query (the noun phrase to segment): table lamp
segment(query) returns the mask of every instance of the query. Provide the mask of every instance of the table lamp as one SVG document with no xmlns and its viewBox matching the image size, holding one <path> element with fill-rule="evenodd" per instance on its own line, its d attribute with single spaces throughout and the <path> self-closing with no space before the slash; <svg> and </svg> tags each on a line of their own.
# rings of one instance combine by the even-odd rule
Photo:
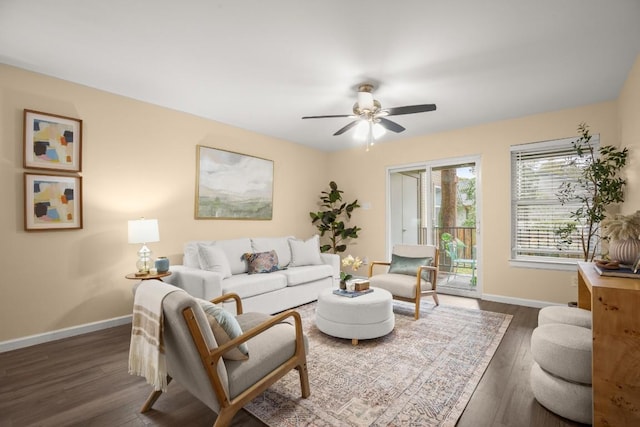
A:
<svg viewBox="0 0 640 427">
<path fill-rule="evenodd" d="M 128 220 L 128 242 L 131 244 L 138 244 L 142 243 L 142 247 L 138 252 L 138 259 L 136 264 L 137 270 L 136 274 L 143 275 L 148 274 L 152 264 L 151 256 L 152 252 L 146 245 L 146 243 L 157 242 L 159 241 L 159 229 L 157 219 L 147 219 L 141 218 L 137 220 Z"/>
</svg>

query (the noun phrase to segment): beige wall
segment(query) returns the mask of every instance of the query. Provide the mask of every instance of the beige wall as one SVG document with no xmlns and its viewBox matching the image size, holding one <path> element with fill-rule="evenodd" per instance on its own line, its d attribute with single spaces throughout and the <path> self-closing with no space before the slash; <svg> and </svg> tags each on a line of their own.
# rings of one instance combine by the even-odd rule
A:
<svg viewBox="0 0 640 427">
<path fill-rule="evenodd" d="M 626 168 L 627 186 L 627 197 L 621 212 L 628 214 L 640 210 L 640 57 L 639 55 L 622 89 L 619 99 L 620 132 L 621 140 L 621 145 L 629 148 L 629 163 Z"/>
<path fill-rule="evenodd" d="M 3 208 L 0 212 L 1 247 L 0 268 L 2 279 L 0 286 L 0 341 L 11 339 L 130 314 L 132 300 L 131 287 L 136 282 L 125 279 L 124 275 L 134 270 L 138 245 L 127 244 L 127 220 L 142 216 L 159 219 L 161 241 L 149 245 L 155 256 L 180 254 L 185 241 L 198 238 L 211 239 L 247 236 L 295 235 L 306 238 L 315 232 L 307 214 L 315 205 L 319 192 L 327 186 L 326 169 L 328 154 L 284 141 L 277 140 L 214 122 L 0 64 L 0 153 Z M 25 232 L 23 228 L 23 187 L 22 116 L 24 108 L 81 118 L 84 126 L 83 159 L 84 229 L 78 230 Z M 274 160 L 274 212 L 272 221 L 194 220 L 196 144 L 220 148 Z"/>
<path fill-rule="evenodd" d="M 483 259 L 479 275 L 485 294 L 559 303 L 577 299 L 577 288 L 570 286 L 574 273 L 509 267 L 510 188 L 509 145 L 575 136 L 577 124 L 585 120 L 603 143 L 630 147 L 632 164 L 627 169 L 630 190 L 623 211 L 640 210 L 640 175 L 638 171 L 640 138 L 640 59 L 633 68 L 618 100 L 420 137 L 389 144 L 378 144 L 368 153 L 359 148 L 335 153 L 324 153 L 203 119 L 25 71 L 0 65 L 0 153 L 3 208 L 0 212 L 2 281 L 0 285 L 0 341 L 130 314 L 132 282 L 122 277 L 133 269 L 138 247 L 126 243 L 126 221 L 142 216 L 159 218 L 161 241 L 150 246 L 156 255 L 178 255 L 185 241 L 198 238 L 222 238 L 294 234 L 304 238 L 315 231 L 308 219 L 308 211 L 316 209 L 318 196 L 330 179 L 338 183 L 348 202 L 355 198 L 372 204 L 369 210 L 358 209 L 352 222 L 363 228 L 360 239 L 347 252 L 377 260 L 385 256 L 385 199 L 386 167 L 476 154 L 481 157 L 483 209 L 480 213 Z M 81 118 L 84 122 L 83 167 L 84 191 L 84 230 L 25 233 L 23 224 L 22 110 L 27 108 Z M 275 161 L 274 221 L 194 221 L 195 145 L 201 144 L 271 159 Z"/>
</svg>

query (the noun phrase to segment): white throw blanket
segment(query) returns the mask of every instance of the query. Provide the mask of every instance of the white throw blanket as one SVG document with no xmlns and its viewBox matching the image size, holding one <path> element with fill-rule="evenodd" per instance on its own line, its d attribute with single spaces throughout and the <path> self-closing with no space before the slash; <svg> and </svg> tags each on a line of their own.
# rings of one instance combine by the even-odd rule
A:
<svg viewBox="0 0 640 427">
<path fill-rule="evenodd" d="M 167 391 L 167 372 L 162 339 L 163 316 L 162 303 L 165 296 L 172 292 L 182 290 L 157 280 L 145 280 L 140 283 L 135 292 L 132 323 L 132 331 L 129 356 L 129 374 L 142 376 L 157 390 Z"/>
</svg>

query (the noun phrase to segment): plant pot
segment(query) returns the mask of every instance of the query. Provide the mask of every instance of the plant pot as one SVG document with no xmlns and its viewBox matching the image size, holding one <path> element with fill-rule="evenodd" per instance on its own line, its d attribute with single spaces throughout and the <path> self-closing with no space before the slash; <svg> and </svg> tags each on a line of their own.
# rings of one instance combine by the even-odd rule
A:
<svg viewBox="0 0 640 427">
<path fill-rule="evenodd" d="M 632 265 L 640 252 L 640 239 L 626 239 L 624 240 L 611 240 L 609 243 L 609 257 L 613 260 L 618 260 L 622 264 Z"/>
</svg>

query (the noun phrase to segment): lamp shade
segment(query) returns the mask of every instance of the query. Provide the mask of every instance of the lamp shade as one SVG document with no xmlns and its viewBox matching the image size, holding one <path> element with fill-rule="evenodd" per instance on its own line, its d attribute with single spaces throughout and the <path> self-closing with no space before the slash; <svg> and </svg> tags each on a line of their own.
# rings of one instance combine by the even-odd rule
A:
<svg viewBox="0 0 640 427">
<path fill-rule="evenodd" d="M 372 128 L 373 137 L 374 139 L 378 139 L 382 137 L 386 133 L 386 129 L 379 123 L 375 123 Z"/>
<path fill-rule="evenodd" d="M 128 221 L 128 243 L 140 243 L 159 242 L 159 234 L 158 219 L 148 219 L 140 218 L 142 219 Z"/>
<path fill-rule="evenodd" d="M 358 141 L 364 141 L 367 139 L 369 131 L 369 124 L 367 120 L 360 120 L 358 124 L 356 125 L 354 135 L 354 139 Z"/>
</svg>

